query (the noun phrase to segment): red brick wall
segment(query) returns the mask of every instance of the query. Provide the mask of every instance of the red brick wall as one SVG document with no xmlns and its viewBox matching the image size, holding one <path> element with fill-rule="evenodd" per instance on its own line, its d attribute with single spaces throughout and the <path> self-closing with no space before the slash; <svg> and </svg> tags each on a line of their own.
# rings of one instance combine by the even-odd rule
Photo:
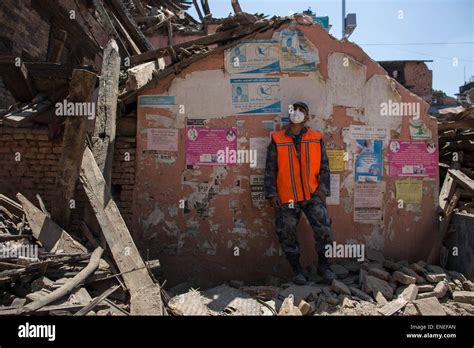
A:
<svg viewBox="0 0 474 348">
<path fill-rule="evenodd" d="M 19 191 L 36 205 L 38 205 L 35 195 L 39 193 L 45 203 L 46 207 L 50 212 L 54 202 L 54 196 L 56 188 L 55 181 L 58 171 L 58 165 L 62 151 L 61 139 L 53 141 L 48 137 L 49 131 L 47 127 L 38 129 L 4 127 L 0 126 L 0 193 L 14 199 Z M 117 138 L 115 149 L 112 178 L 112 183 L 114 199 L 126 223 L 130 225 L 133 191 L 133 186 L 135 182 L 135 145 L 134 138 Z M 71 230 L 75 230 L 83 218 L 87 198 L 79 182 L 76 187 L 75 201 L 76 206 L 71 215 Z M 126 162 L 125 157 L 127 151 L 130 155 L 130 160 Z M 14 160 L 20 154 L 19 161 Z"/>
<path fill-rule="evenodd" d="M 20 128 L 0 127 L 0 192 L 12 198 L 19 192 L 37 204 L 35 196 L 39 192 L 47 207 L 51 207 L 52 198 L 55 191 L 55 179 L 58 169 L 58 164 L 61 153 L 61 147 L 59 143 L 56 144 L 49 139 L 47 128 L 30 129 L 24 128 Z"/>
</svg>

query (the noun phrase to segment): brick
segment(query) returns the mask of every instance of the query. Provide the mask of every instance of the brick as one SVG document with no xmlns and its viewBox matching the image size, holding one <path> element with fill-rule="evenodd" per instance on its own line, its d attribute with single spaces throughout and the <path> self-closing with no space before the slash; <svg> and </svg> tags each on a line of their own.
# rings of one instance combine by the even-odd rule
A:
<svg viewBox="0 0 474 348">
<path fill-rule="evenodd" d="M 347 277 L 349 274 L 349 270 L 348 270 L 343 266 L 339 264 L 332 264 L 331 263 L 330 268 L 336 275 L 339 279 Z M 128 174 L 128 175 L 133 176 L 133 175 Z"/>
<path fill-rule="evenodd" d="M 368 272 L 371 275 L 376 277 L 387 281 L 390 280 L 390 273 L 383 270 L 379 268 L 371 267 Z"/>
<path fill-rule="evenodd" d="M 368 248 L 367 250 L 366 248 L 366 258 L 373 261 L 377 261 L 378 263 L 383 264 L 384 260 L 385 260 L 382 252 L 377 250 Z"/>
<path fill-rule="evenodd" d="M 374 296 L 375 300 L 378 304 L 383 306 L 387 304 L 388 302 L 381 292 L 379 291 L 377 291 Z"/>
<path fill-rule="evenodd" d="M 426 280 L 431 283 L 437 283 L 445 279 L 446 279 L 446 274 L 442 273 L 443 274 L 427 273 L 425 276 Z"/>
<path fill-rule="evenodd" d="M 341 282 L 335 279 L 332 281 L 331 288 L 332 290 L 339 294 L 343 294 L 350 295 L 351 293 L 351 292 L 348 286 Z"/>
<path fill-rule="evenodd" d="M 430 297 L 430 298 L 421 299 L 414 301 L 414 304 L 421 315 L 428 316 L 433 316 L 440 315 L 445 316 L 446 314 L 445 310 L 443 308 L 438 299 L 434 297 Z"/>
<path fill-rule="evenodd" d="M 350 287 L 351 295 L 359 298 L 365 301 L 373 301 L 372 297 L 363 291 L 354 287 Z"/>
<path fill-rule="evenodd" d="M 417 279 L 399 271 L 395 271 L 392 275 L 393 280 L 406 285 L 411 284 L 415 284 Z"/>
<path fill-rule="evenodd" d="M 410 284 L 403 290 L 399 297 L 404 298 L 408 301 L 413 301 L 417 298 L 418 292 L 418 286 L 417 286 L 414 284 Z"/>
<path fill-rule="evenodd" d="M 306 315 L 310 314 L 312 309 L 310 304 L 307 302 L 303 300 L 299 302 L 298 308 L 302 314 L 302 315 Z"/>
<path fill-rule="evenodd" d="M 26 139 L 25 135 L 23 134 L 13 134 L 13 139 L 18 140 Z"/>
<path fill-rule="evenodd" d="M 453 300 L 457 302 L 464 303 L 474 304 L 474 292 L 466 291 L 454 291 L 453 294 Z"/>
<path fill-rule="evenodd" d="M 375 298 L 375 296 L 377 292 L 381 292 L 386 299 L 391 300 L 393 297 L 394 289 L 385 281 L 376 277 L 369 275 L 365 276 L 365 281 L 363 285 L 364 286 L 363 290 L 368 293 L 372 294 Z"/>
</svg>

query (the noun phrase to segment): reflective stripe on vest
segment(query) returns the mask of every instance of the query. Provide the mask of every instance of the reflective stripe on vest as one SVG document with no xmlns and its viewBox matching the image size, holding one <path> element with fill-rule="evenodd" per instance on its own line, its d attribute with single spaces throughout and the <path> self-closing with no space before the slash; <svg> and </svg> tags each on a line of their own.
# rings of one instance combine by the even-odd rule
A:
<svg viewBox="0 0 474 348">
<path fill-rule="evenodd" d="M 295 146 L 292 137 L 285 134 L 286 130 L 277 131 L 272 134 L 272 138 L 277 147 L 277 189 L 280 200 L 284 203 L 297 202 L 311 199 L 311 194 L 315 192 L 318 186 L 318 178 L 321 162 L 321 147 L 320 143 L 321 137 L 321 133 L 308 129 L 302 136 L 300 150 L 300 160 L 298 160 Z"/>
</svg>

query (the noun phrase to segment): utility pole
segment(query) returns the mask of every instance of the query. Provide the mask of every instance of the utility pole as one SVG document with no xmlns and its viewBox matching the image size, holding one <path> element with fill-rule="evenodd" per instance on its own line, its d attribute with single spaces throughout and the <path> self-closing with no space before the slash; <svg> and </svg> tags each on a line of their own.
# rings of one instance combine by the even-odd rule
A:
<svg viewBox="0 0 474 348">
<path fill-rule="evenodd" d="M 346 5 L 345 0 L 342 0 L 342 38 L 346 37 L 345 36 L 345 16 L 346 18 L 345 10 L 346 12 L 345 5 Z"/>
</svg>

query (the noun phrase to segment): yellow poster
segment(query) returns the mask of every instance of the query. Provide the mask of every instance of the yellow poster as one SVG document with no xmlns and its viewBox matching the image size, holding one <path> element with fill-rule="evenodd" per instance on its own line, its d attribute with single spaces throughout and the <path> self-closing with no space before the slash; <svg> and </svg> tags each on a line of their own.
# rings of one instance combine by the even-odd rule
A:
<svg viewBox="0 0 474 348">
<path fill-rule="evenodd" d="M 326 150 L 329 161 L 330 169 L 331 172 L 340 172 L 345 171 L 344 150 L 334 149 L 330 149 Z"/>
<path fill-rule="evenodd" d="M 422 201 L 422 180 L 399 180 L 395 182 L 396 186 L 396 197 L 397 201 L 402 200 L 404 204 L 420 204 Z"/>
</svg>

